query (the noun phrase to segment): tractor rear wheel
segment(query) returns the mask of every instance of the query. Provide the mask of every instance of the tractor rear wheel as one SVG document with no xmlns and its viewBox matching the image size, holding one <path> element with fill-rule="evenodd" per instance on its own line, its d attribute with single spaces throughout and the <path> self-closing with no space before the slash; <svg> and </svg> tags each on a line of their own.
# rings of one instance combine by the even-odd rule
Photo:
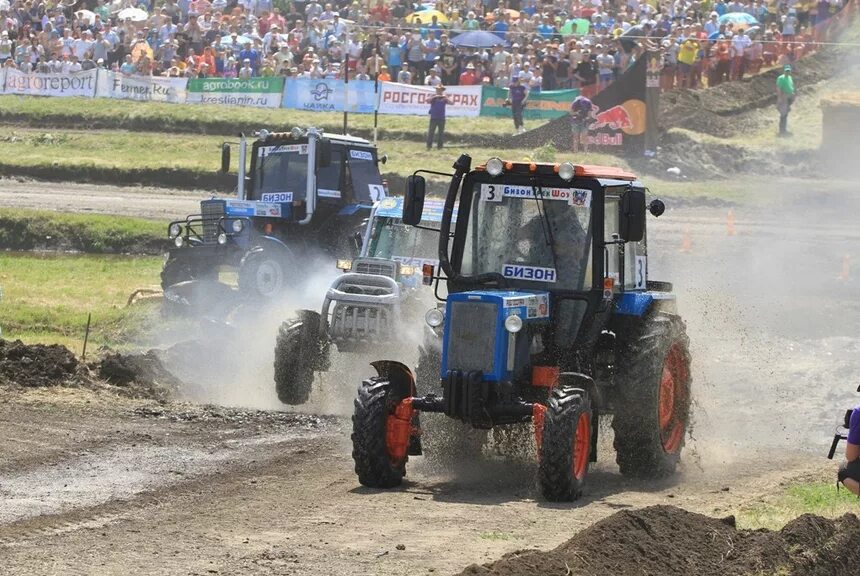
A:
<svg viewBox="0 0 860 576">
<path fill-rule="evenodd" d="M 659 477 L 671 474 L 675 471 L 683 447 L 688 424 L 691 395 L 691 380 L 689 344 L 684 323 L 677 315 L 656 314 L 644 322 L 638 334 L 621 346 L 615 385 L 618 390 L 613 421 L 615 438 L 616 460 L 623 475 L 638 477 Z"/>
<path fill-rule="evenodd" d="M 312 388 L 314 372 L 320 365 L 321 348 L 320 333 L 320 314 L 309 310 L 302 310 L 296 319 L 283 322 L 276 338 L 274 365 L 274 377 L 276 390 L 279 400 L 285 404 L 296 405 L 305 403 L 309 398 Z"/>
<path fill-rule="evenodd" d="M 376 377 L 364 381 L 360 386 L 354 403 L 353 428 L 352 436 L 353 448 L 352 454 L 355 464 L 355 470 L 362 485 L 374 488 L 390 488 L 400 485 L 405 474 L 405 468 L 408 456 L 398 459 L 393 458 L 389 453 L 387 427 L 389 418 L 403 398 L 388 379 Z"/>
<path fill-rule="evenodd" d="M 570 387 L 554 388 L 545 413 L 541 444 L 539 448 L 539 462 L 538 477 L 542 494 L 548 501 L 574 501 L 581 495 L 591 458 L 592 437 L 595 425 L 589 396 L 586 390 Z"/>
</svg>

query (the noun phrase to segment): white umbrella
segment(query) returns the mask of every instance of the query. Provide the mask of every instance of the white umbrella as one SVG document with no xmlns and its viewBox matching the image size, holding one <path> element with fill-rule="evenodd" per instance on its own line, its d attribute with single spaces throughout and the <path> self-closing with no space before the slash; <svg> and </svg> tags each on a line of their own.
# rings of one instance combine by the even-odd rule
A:
<svg viewBox="0 0 860 576">
<path fill-rule="evenodd" d="M 95 13 L 91 11 L 87 10 L 80 10 L 75 12 L 76 16 L 81 20 L 86 19 L 92 24 L 95 20 Z"/>
<path fill-rule="evenodd" d="M 145 11 L 141 9 L 137 8 L 126 8 L 118 12 L 117 16 L 121 21 L 130 20 L 134 22 L 141 22 L 146 20 L 149 18 L 149 14 Z"/>
</svg>

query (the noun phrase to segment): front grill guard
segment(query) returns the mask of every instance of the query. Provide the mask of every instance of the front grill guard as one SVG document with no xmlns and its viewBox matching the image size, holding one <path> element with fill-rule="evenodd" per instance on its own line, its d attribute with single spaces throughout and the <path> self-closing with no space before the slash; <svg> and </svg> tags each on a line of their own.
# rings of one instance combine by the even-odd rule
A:
<svg viewBox="0 0 860 576">
<path fill-rule="evenodd" d="M 401 294 L 400 287 L 394 279 L 386 276 L 352 273 L 345 273 L 335 280 L 327 292 L 322 309 L 322 320 L 328 325 L 324 327 L 333 342 L 380 342 L 390 340 L 393 334 L 391 328 L 399 324 Z"/>
<path fill-rule="evenodd" d="M 217 238 L 221 233 L 225 233 L 228 237 L 238 236 L 250 227 L 251 223 L 250 219 L 246 217 L 228 217 L 223 215 L 216 217 L 207 217 L 201 214 L 194 215 L 190 215 L 184 220 L 173 221 L 168 226 L 168 238 L 170 234 L 170 228 L 175 224 L 179 224 L 181 228 L 180 236 L 184 239 L 184 245 L 192 246 L 202 244 L 210 244 L 217 243 Z M 240 220 L 244 222 L 242 232 L 237 233 L 227 229 L 225 224 L 227 220 L 233 221 Z M 207 234 L 207 229 L 215 229 L 214 234 Z"/>
</svg>

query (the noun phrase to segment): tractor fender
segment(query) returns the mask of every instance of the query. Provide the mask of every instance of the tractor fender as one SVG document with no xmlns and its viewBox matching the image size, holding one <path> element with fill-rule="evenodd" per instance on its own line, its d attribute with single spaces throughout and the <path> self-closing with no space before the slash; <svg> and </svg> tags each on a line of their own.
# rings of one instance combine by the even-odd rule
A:
<svg viewBox="0 0 860 576">
<path fill-rule="evenodd" d="M 278 238 L 271 236 L 260 236 L 252 247 L 246 251 L 242 258 L 242 263 L 244 263 L 245 259 L 251 254 L 259 253 L 268 250 L 285 253 L 289 260 L 290 259 L 295 260 L 293 251 L 283 242 Z"/>
<path fill-rule="evenodd" d="M 601 406 L 603 406 L 603 400 L 599 388 L 591 377 L 585 374 L 576 372 L 563 372 L 559 374 L 559 386 L 562 387 L 566 386 L 583 389 L 588 393 L 591 399 L 592 414 L 591 418 L 592 426 L 590 458 L 590 462 L 597 462 L 597 457 L 599 428 L 599 411 Z"/>
<path fill-rule="evenodd" d="M 412 397 L 416 396 L 415 376 L 411 369 L 401 362 L 389 360 L 381 360 L 370 363 L 377 372 L 379 376 L 388 380 L 393 385 L 396 392 L 402 397 Z"/>
</svg>

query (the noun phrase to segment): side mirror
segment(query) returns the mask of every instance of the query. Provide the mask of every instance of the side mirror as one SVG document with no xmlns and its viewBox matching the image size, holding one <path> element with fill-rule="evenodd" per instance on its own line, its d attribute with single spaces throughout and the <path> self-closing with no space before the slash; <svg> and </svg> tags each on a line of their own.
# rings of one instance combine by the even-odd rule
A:
<svg viewBox="0 0 860 576">
<path fill-rule="evenodd" d="M 665 206 L 664 202 L 659 199 L 654 199 L 648 206 L 648 210 L 654 217 L 658 217 L 662 215 L 665 211 Z"/>
<path fill-rule="evenodd" d="M 316 151 L 317 149 L 317 169 L 326 168 L 331 165 L 332 157 L 332 145 L 330 139 L 326 138 L 320 138 L 317 143 Z"/>
<path fill-rule="evenodd" d="M 403 208 L 402 221 L 408 225 L 416 225 L 420 224 L 422 216 L 426 192 L 426 182 L 423 176 L 412 175 L 407 178 L 407 189 L 403 204 Z"/>
<path fill-rule="evenodd" d="M 383 154 L 383 155 L 378 157 L 377 160 L 377 164 L 386 164 L 388 159 L 388 155 L 387 154 Z"/>
<path fill-rule="evenodd" d="M 222 143 L 221 150 L 221 172 L 225 174 L 229 172 L 230 167 L 231 155 L 231 146 L 227 143 Z"/>
<path fill-rule="evenodd" d="M 645 226 L 645 213 L 646 209 L 645 198 L 645 191 L 642 189 L 637 189 L 629 188 L 622 196 L 620 210 L 621 210 L 620 219 L 619 234 L 622 239 L 627 242 L 638 242 L 642 240 L 644 236 Z"/>
</svg>

